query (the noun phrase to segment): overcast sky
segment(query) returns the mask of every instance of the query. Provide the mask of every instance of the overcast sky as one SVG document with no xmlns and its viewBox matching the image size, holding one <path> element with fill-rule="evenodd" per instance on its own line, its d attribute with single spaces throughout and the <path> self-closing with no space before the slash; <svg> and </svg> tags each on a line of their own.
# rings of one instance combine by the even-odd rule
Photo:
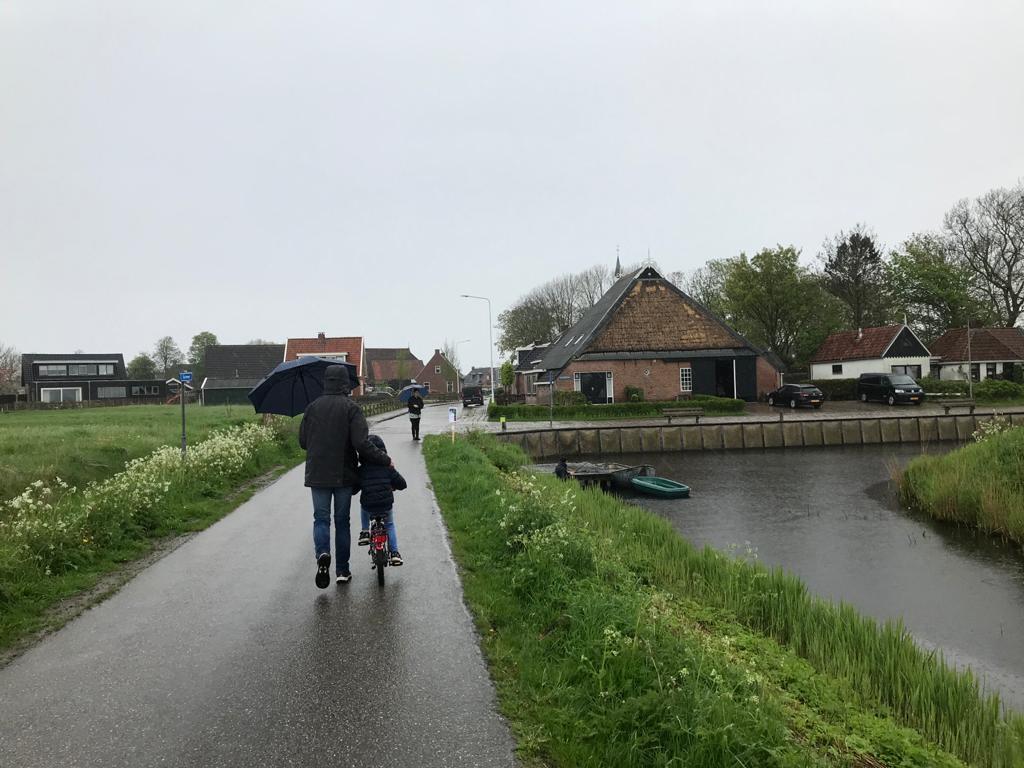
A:
<svg viewBox="0 0 1024 768">
<path fill-rule="evenodd" d="M 457 297 L 469 292 L 492 297 L 494 316 L 540 281 L 599 262 L 638 261 L 650 254 L 666 270 L 692 270 L 708 260 L 793 242 L 809 261 L 829 235 L 864 221 L 890 246 L 915 231 L 935 228 L 956 200 L 1019 181 L 1024 166 L 1024 3 L 984 1 L 780 2 L 400 2 L 0 0 L 0 341 L 24 352 L 123 352 L 129 358 L 169 333 L 186 349 L 193 334 L 210 329 L 224 344 L 316 334 L 363 335 L 367 346 L 409 346 L 424 359 L 446 339 L 461 340 L 463 366 L 487 364 L 487 306 Z"/>
</svg>

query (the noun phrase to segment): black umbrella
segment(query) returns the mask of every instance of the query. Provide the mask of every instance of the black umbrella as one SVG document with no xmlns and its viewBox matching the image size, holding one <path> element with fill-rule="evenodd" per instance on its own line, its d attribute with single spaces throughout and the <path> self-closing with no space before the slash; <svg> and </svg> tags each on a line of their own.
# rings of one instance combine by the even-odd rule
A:
<svg viewBox="0 0 1024 768">
<path fill-rule="evenodd" d="M 350 363 L 316 357 L 303 357 L 298 359 L 281 363 L 273 371 L 247 394 L 257 413 L 270 413 L 291 416 L 302 414 L 308 405 L 323 393 L 324 372 L 330 365 L 342 365 L 347 369 L 352 388 L 358 386 L 356 366 Z"/>
<path fill-rule="evenodd" d="M 397 395 L 397 399 L 406 404 L 414 392 L 422 395 L 428 394 L 429 388 L 425 385 L 415 384 L 411 384 L 402 388 Z"/>
</svg>

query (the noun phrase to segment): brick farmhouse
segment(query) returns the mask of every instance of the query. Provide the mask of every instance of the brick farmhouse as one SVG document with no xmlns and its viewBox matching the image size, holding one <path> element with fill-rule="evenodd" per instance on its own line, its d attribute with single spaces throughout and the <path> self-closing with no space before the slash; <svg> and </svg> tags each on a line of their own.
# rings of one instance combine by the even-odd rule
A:
<svg viewBox="0 0 1024 768">
<path fill-rule="evenodd" d="M 367 384 L 371 386 L 389 386 L 397 390 L 406 385 L 423 369 L 424 363 L 413 354 L 409 348 L 365 348 L 365 367 Z"/>
<path fill-rule="evenodd" d="M 694 395 L 714 395 L 751 401 L 780 385 L 780 371 L 767 355 L 649 266 L 621 277 L 581 319 L 545 349 L 523 350 L 518 367 L 527 385 L 527 401 L 548 402 L 548 380 L 557 390 L 580 391 L 593 403 L 626 401 L 626 387 L 640 388 L 646 400 L 686 399 Z M 543 353 L 538 361 L 532 357 L 539 352 Z"/>
<path fill-rule="evenodd" d="M 351 363 L 355 366 L 360 382 L 365 381 L 364 358 L 364 345 L 362 337 L 327 337 L 324 332 L 319 332 L 316 338 L 289 338 L 285 346 L 284 361 L 294 360 L 301 357 L 314 356 Z M 359 395 L 364 392 L 361 384 L 353 389 L 352 394 Z"/>
<path fill-rule="evenodd" d="M 457 393 L 461 391 L 461 375 L 452 363 L 448 360 L 440 349 L 435 349 L 434 353 L 426 363 L 415 378 L 416 382 L 420 384 L 427 384 L 431 394 Z"/>
</svg>

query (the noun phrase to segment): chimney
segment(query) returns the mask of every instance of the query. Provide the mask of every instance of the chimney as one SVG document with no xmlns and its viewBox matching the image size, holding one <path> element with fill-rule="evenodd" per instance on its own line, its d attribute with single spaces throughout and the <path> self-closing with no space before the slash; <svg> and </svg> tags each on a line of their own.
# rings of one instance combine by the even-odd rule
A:
<svg viewBox="0 0 1024 768">
<path fill-rule="evenodd" d="M 862 341 L 863 337 L 863 333 L 862 328 L 858 328 L 858 333 L 857 338 L 858 342 Z"/>
<path fill-rule="evenodd" d="M 326 333 L 322 331 L 317 333 L 317 338 L 319 341 L 324 342 L 326 338 L 325 334 Z"/>
<path fill-rule="evenodd" d="M 435 349 L 435 355 L 439 355 L 440 353 L 440 349 Z"/>
</svg>

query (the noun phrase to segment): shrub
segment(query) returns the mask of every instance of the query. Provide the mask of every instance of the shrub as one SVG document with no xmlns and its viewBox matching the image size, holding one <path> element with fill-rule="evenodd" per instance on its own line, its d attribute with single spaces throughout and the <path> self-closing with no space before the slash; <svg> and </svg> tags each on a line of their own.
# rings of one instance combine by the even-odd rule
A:
<svg viewBox="0 0 1024 768">
<path fill-rule="evenodd" d="M 679 402 L 673 401 L 654 402 L 650 401 L 605 404 L 592 404 L 564 406 L 556 405 L 554 409 L 554 418 L 558 420 L 597 420 L 621 418 L 659 417 L 665 408 L 679 407 Z M 509 406 L 492 406 L 488 412 L 490 418 L 495 419 L 503 416 L 510 420 L 535 421 L 547 420 L 550 414 L 549 405 L 511 405 Z M 745 407 L 745 401 L 729 398 L 723 398 L 707 395 L 699 395 L 691 398 L 685 402 L 702 407 L 710 414 L 725 414 L 742 413 Z"/>
<path fill-rule="evenodd" d="M 990 400 L 999 399 L 1010 399 L 1024 397 L 1024 386 L 1010 381 L 994 379 L 985 379 L 974 386 L 974 393 L 977 398 Z"/>
<path fill-rule="evenodd" d="M 824 394 L 828 400 L 857 400 L 857 379 L 830 379 L 826 380 L 813 380 L 809 383 L 819 388 Z"/>
<path fill-rule="evenodd" d="M 946 395 L 962 395 L 966 396 L 968 391 L 968 385 L 966 381 L 956 380 L 942 380 L 935 377 L 929 376 L 921 379 L 919 383 L 926 393 Z"/>
<path fill-rule="evenodd" d="M 645 394 L 643 388 L 631 386 L 626 386 L 624 390 L 625 399 L 630 402 L 640 402 L 645 400 Z"/>
<path fill-rule="evenodd" d="M 559 406 L 590 405 L 584 393 L 575 391 L 566 391 L 556 390 L 555 395 L 555 406 Z"/>
</svg>

